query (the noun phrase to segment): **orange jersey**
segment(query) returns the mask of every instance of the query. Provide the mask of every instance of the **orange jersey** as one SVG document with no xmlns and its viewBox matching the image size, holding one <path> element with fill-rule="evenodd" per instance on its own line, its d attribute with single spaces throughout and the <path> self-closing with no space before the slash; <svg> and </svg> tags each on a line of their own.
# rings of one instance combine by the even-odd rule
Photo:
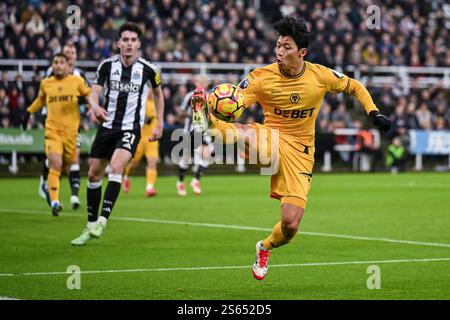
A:
<svg viewBox="0 0 450 320">
<path fill-rule="evenodd" d="M 156 128 L 157 124 L 157 115 L 156 111 L 155 102 L 152 98 L 147 98 L 146 104 L 145 121 L 141 132 L 141 136 L 146 138 L 147 140 L 153 134 L 153 130 Z"/>
<path fill-rule="evenodd" d="M 314 147 L 315 127 L 315 122 L 325 95 L 328 92 L 336 93 L 345 92 L 353 95 L 360 101 L 367 113 L 373 110 L 378 110 L 374 104 L 367 90 L 357 81 L 324 66 L 304 61 L 303 70 L 296 76 L 288 76 L 281 71 L 276 63 L 252 71 L 239 85 L 244 95 L 245 105 L 249 106 L 257 101 L 264 108 L 265 125 L 270 128 L 278 129 L 280 133 L 289 136 L 290 140 L 306 146 Z"/>
<path fill-rule="evenodd" d="M 88 96 L 90 93 L 90 89 L 86 84 L 85 80 L 79 76 L 69 75 L 62 79 L 58 79 L 54 76 L 43 79 L 41 82 L 38 96 L 27 110 L 28 112 L 33 113 L 39 110 L 46 104 L 48 111 L 45 127 L 48 128 L 59 130 L 71 133 L 79 131 L 80 117 L 78 99 L 79 96 Z"/>
</svg>

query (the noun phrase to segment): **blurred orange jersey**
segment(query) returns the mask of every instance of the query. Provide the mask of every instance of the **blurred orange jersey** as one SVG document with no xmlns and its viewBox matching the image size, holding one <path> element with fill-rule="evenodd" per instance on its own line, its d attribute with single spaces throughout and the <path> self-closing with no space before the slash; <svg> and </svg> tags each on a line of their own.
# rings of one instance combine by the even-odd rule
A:
<svg viewBox="0 0 450 320">
<path fill-rule="evenodd" d="M 304 146 L 314 147 L 315 127 L 315 121 L 319 112 L 324 97 L 327 92 L 337 93 L 344 92 L 354 95 L 362 104 L 367 113 L 377 109 L 366 89 L 357 81 L 324 66 L 304 61 L 303 69 L 297 76 L 291 76 L 284 74 L 276 63 L 263 67 L 255 69 L 239 84 L 245 99 L 245 105 L 249 106 L 257 101 L 264 110 L 265 121 L 264 125 L 270 128 L 276 129 L 293 143 L 298 143 Z"/>
<path fill-rule="evenodd" d="M 153 132 L 157 125 L 157 115 L 155 105 L 155 101 L 151 98 L 150 94 L 147 99 L 146 104 L 145 121 L 141 132 L 141 136 L 147 138 L 147 139 L 152 136 Z"/>
<path fill-rule="evenodd" d="M 48 111 L 45 127 L 70 133 L 77 133 L 80 123 L 80 116 L 78 100 L 78 96 L 88 96 L 90 93 L 90 89 L 86 84 L 85 80 L 79 76 L 69 75 L 62 79 L 58 79 L 54 76 L 43 79 L 41 82 L 38 96 L 27 110 L 28 112 L 33 113 L 39 110 L 46 104 Z"/>
</svg>

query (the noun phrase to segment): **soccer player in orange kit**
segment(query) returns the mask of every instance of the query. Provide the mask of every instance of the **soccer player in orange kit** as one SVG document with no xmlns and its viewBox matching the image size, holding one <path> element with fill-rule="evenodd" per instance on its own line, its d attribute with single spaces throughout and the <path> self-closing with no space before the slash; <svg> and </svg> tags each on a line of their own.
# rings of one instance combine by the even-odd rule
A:
<svg viewBox="0 0 450 320">
<path fill-rule="evenodd" d="M 209 113 L 207 105 L 207 94 L 203 88 L 197 88 L 191 102 L 194 124 L 204 130 L 211 129 L 219 130 L 225 138 L 224 143 L 244 142 L 246 148 L 261 149 L 261 136 L 265 130 L 265 137 L 278 136 L 276 147 L 278 170 L 272 175 L 270 197 L 281 200 L 281 219 L 273 228 L 272 233 L 266 238 L 256 243 L 256 258 L 253 268 L 253 276 L 260 281 L 264 278 L 268 270 L 268 260 L 271 249 L 279 247 L 289 242 L 296 234 L 307 203 L 307 197 L 310 187 L 314 162 L 315 141 L 315 122 L 324 97 L 327 92 L 350 94 L 358 100 L 375 126 L 382 131 L 388 131 L 391 122 L 379 112 L 366 88 L 356 80 L 329 68 L 303 60 L 308 51 L 309 39 L 309 32 L 304 20 L 292 17 L 285 17 L 273 25 L 279 36 L 276 45 L 276 63 L 253 70 L 239 85 L 245 99 L 245 105 L 249 106 L 257 101 L 264 108 L 265 124 L 249 124 L 229 123 L 219 120 Z M 251 132 L 255 133 L 256 139 L 247 139 Z M 234 133 L 231 138 L 227 135 L 230 131 Z M 274 154 L 273 146 L 268 149 Z"/>
<path fill-rule="evenodd" d="M 81 95 L 87 97 L 90 93 L 90 89 L 83 78 L 79 76 L 69 74 L 69 66 L 67 56 L 62 53 L 54 55 L 52 63 L 53 75 L 42 80 L 40 86 L 39 94 L 28 109 L 22 123 L 23 128 L 26 129 L 30 113 L 38 112 L 44 105 L 47 106 L 48 112 L 47 118 L 45 124 L 45 150 L 47 158 L 49 162 L 48 187 L 52 211 L 53 216 L 58 216 L 63 207 L 59 201 L 60 180 L 61 172 L 75 160 L 78 130 L 80 123 L 80 117 L 78 99 Z"/>
</svg>

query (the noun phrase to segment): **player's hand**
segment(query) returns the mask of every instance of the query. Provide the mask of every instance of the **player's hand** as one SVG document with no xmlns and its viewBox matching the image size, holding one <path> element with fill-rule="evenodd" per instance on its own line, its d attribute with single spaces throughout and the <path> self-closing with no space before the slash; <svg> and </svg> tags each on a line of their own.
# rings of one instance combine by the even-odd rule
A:
<svg viewBox="0 0 450 320">
<path fill-rule="evenodd" d="M 23 116 L 21 120 L 21 124 L 22 128 L 24 131 L 27 130 L 27 127 L 30 116 L 30 112 L 27 111 Z"/>
<path fill-rule="evenodd" d="M 103 108 L 97 105 L 94 105 L 91 107 L 92 111 L 92 112 L 95 117 L 99 122 L 103 122 L 106 120 L 107 116 L 107 111 Z"/>
<path fill-rule="evenodd" d="M 207 98 L 206 89 L 203 87 L 197 87 L 194 91 L 194 92 L 190 100 L 191 108 L 194 110 L 198 110 L 202 108 L 207 102 Z"/>
<path fill-rule="evenodd" d="M 160 139 L 162 136 L 163 131 L 163 127 L 162 125 L 158 125 L 153 131 L 153 133 L 151 137 L 150 136 L 149 141 L 153 142 Z"/>
<path fill-rule="evenodd" d="M 385 132 L 389 130 L 391 126 L 391 121 L 385 116 L 380 113 L 380 112 L 374 110 L 369 113 L 369 117 L 373 125 L 379 128 L 381 132 Z"/>
<path fill-rule="evenodd" d="M 89 118 L 91 122 L 96 124 L 99 123 L 99 122 L 95 116 L 93 111 L 92 108 L 89 108 L 86 112 L 86 114 Z"/>
</svg>

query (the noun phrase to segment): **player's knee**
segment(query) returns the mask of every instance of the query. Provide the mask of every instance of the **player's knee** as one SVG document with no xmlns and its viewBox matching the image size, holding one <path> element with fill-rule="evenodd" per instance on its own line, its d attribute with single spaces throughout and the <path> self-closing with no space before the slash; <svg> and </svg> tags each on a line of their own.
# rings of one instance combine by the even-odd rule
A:
<svg viewBox="0 0 450 320">
<path fill-rule="evenodd" d="M 110 168 L 109 173 L 114 174 L 122 174 L 125 168 L 125 166 L 123 164 L 115 162 L 112 162 L 109 164 Z"/>
<path fill-rule="evenodd" d="M 287 240 L 289 240 L 293 238 L 296 234 L 298 230 L 299 225 L 299 221 L 294 221 L 296 220 L 282 223 L 282 230 L 283 234 Z"/>
<path fill-rule="evenodd" d="M 51 159 L 49 162 L 49 168 L 53 170 L 61 172 L 62 170 L 62 166 L 63 164 L 61 159 Z"/>
<path fill-rule="evenodd" d="M 100 172 L 96 172 L 95 170 L 90 169 L 88 172 L 88 181 L 93 182 L 97 182 L 101 180 L 102 178 L 102 176 Z"/>
</svg>

